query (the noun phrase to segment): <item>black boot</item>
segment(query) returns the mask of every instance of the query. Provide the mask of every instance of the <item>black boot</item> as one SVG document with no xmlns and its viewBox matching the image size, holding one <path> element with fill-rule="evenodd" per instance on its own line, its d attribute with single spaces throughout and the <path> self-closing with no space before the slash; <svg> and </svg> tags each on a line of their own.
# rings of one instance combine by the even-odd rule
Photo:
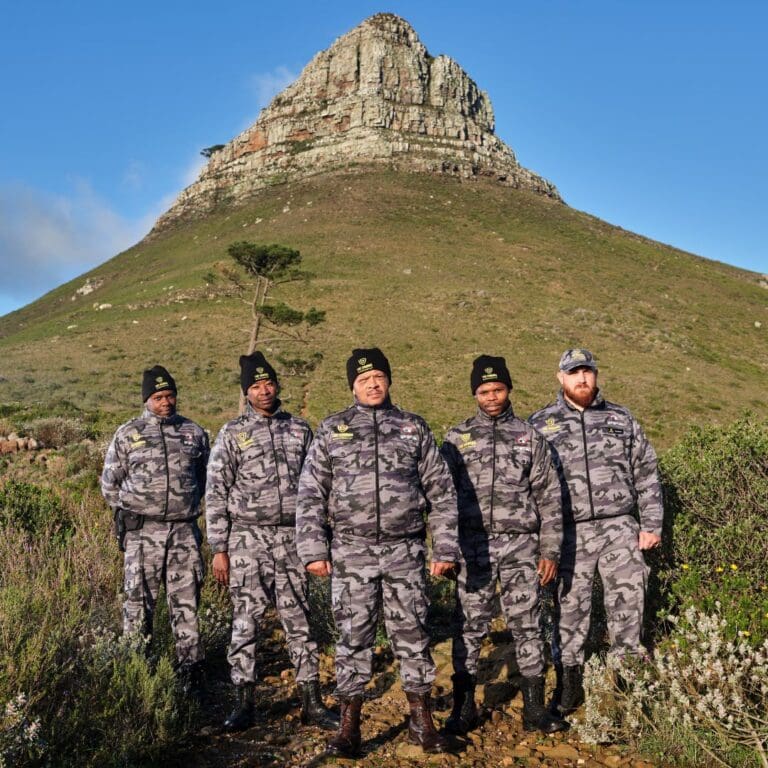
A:
<svg viewBox="0 0 768 768">
<path fill-rule="evenodd" d="M 538 730 L 544 733 L 552 733 L 568 729 L 569 725 L 566 721 L 549 713 L 544 706 L 544 693 L 545 683 L 543 675 L 535 677 L 522 677 L 522 687 L 524 705 L 523 712 L 523 725 L 525 731 L 531 731 Z"/>
<path fill-rule="evenodd" d="M 324 705 L 320 693 L 319 681 L 315 679 L 304 683 L 299 683 L 302 704 L 301 715 L 301 722 L 305 725 L 312 725 L 327 730 L 336 730 L 339 725 L 339 716 Z"/>
<path fill-rule="evenodd" d="M 245 730 L 250 727 L 253 723 L 255 695 L 255 687 L 254 683 L 246 683 L 237 686 L 238 703 L 236 707 L 225 720 L 223 724 L 224 730 L 228 732 L 236 732 Z"/>
<path fill-rule="evenodd" d="M 439 753 L 446 752 L 449 746 L 447 740 L 436 731 L 431 711 L 429 694 L 420 694 L 407 692 L 406 696 L 410 707 L 409 739 L 412 743 L 420 745 L 425 753 Z"/>
<path fill-rule="evenodd" d="M 326 754 L 336 756 L 351 758 L 357 757 L 359 753 L 361 740 L 360 725 L 362 702 L 362 694 L 341 699 L 341 709 L 339 730 L 333 738 L 329 740 L 326 749 Z"/>
<path fill-rule="evenodd" d="M 190 663 L 185 663 L 179 666 L 177 673 L 177 678 L 180 689 L 183 696 L 193 699 L 199 703 L 203 697 L 205 689 L 205 682 L 203 662 L 201 661 Z"/>
<path fill-rule="evenodd" d="M 453 709 L 445 724 L 445 730 L 450 733 L 458 735 L 465 735 L 478 724 L 478 715 L 475 698 L 476 677 L 468 672 L 464 671 L 456 673 L 452 676 L 453 686 Z"/>
<path fill-rule="evenodd" d="M 563 666 L 562 694 L 560 698 L 559 709 L 564 716 L 572 713 L 580 706 L 584 703 L 583 676 L 583 668 L 581 665 Z"/>
</svg>

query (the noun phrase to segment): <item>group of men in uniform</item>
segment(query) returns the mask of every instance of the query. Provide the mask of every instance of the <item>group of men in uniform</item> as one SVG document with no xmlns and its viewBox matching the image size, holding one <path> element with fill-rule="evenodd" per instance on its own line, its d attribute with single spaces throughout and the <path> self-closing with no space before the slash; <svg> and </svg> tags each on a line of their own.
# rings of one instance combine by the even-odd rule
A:
<svg viewBox="0 0 768 768">
<path fill-rule="evenodd" d="M 561 389 L 556 402 L 522 421 L 510 403 L 512 380 L 504 358 L 481 355 L 473 363 L 469 381 L 478 412 L 448 432 L 440 449 L 425 420 L 394 405 L 389 397 L 393 371 L 380 348 L 354 349 L 345 367 L 354 405 L 321 421 L 313 440 L 309 424 L 281 409 L 278 375 L 260 352 L 239 358 L 247 411 L 221 428 L 210 455 L 205 431 L 176 413 L 176 384 L 160 365 L 143 374 L 144 414 L 119 427 L 108 450 L 101 484 L 125 552 L 124 632 L 149 636 L 159 585 L 165 583 L 181 679 L 191 690 L 200 685 L 202 654 L 196 615 L 203 572 L 197 516 L 203 495 L 215 579 L 229 588 L 234 613 L 228 658 L 238 703 L 223 725 L 237 731 L 252 724 L 259 620 L 270 604 L 277 608 L 301 696 L 301 722 L 335 731 L 326 752 L 350 758 L 360 754 L 363 695 L 370 680 L 380 605 L 410 710 L 409 739 L 428 752 L 444 752 L 449 744 L 432 719 L 430 694 L 435 675 L 427 629 L 426 573 L 457 579 L 453 660 L 453 709 L 444 727 L 449 734 L 465 734 L 479 723 L 475 692 L 479 656 L 498 592 L 504 617 L 513 635 L 522 680 L 524 729 L 551 733 L 569 727 L 564 718 L 583 702 L 582 674 L 595 570 L 602 576 L 612 652 L 639 655 L 647 568 L 642 551 L 659 546 L 663 511 L 655 453 L 629 410 L 605 401 L 597 385 L 597 364 L 589 350 L 569 348 L 561 358 L 558 373 Z M 337 628 L 336 677 L 340 715 L 327 708 L 320 695 L 317 645 L 311 633 L 307 574 L 331 578 L 332 611 Z M 558 700 L 545 707 L 545 650 L 540 625 L 540 587 L 557 584 L 555 628 L 552 648 L 559 674 Z"/>
</svg>

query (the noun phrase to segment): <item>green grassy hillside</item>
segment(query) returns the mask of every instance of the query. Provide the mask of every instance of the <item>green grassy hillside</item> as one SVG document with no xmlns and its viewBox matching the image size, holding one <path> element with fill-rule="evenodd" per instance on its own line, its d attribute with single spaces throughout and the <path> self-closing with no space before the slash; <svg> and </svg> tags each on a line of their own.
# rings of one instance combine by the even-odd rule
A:
<svg viewBox="0 0 768 768">
<path fill-rule="evenodd" d="M 180 383 L 180 410 L 214 430 L 237 410 L 237 357 L 245 348 L 249 323 L 248 306 L 205 279 L 215 262 L 228 261 L 225 248 L 235 240 L 282 243 L 301 250 L 305 267 L 317 275 L 310 284 L 288 284 L 274 295 L 302 309 L 314 305 L 328 312 L 316 343 L 325 357 L 308 382 L 284 378 L 284 398 L 292 410 L 303 412 L 313 422 L 350 402 L 343 366 L 352 346 L 380 345 L 392 360 L 395 402 L 425 415 L 438 433 L 473 410 L 468 383 L 471 360 L 480 353 L 505 354 L 513 375 L 515 408 L 524 415 L 551 400 L 556 392 L 555 369 L 562 349 L 581 344 L 597 352 L 606 397 L 630 406 L 659 446 L 669 445 L 689 423 L 727 422 L 746 407 L 766 415 L 768 294 L 752 274 L 650 241 L 540 196 L 485 183 L 463 184 L 448 178 L 377 170 L 325 176 L 264 191 L 244 207 L 222 211 L 154 236 L 0 321 L 0 402 L 41 403 L 64 399 L 86 409 L 101 408 L 121 419 L 140 409 L 140 370 L 158 362 L 167 365 Z M 72 298 L 87 276 L 105 280 L 93 294 Z M 301 352 L 273 339 L 263 344 L 268 356 Z"/>
</svg>

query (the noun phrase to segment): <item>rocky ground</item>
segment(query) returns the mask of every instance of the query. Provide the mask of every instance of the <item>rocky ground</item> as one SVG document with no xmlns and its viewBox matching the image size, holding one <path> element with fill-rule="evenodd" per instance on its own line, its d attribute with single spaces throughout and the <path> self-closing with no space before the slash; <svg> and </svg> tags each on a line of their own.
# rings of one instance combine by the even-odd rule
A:
<svg viewBox="0 0 768 768">
<path fill-rule="evenodd" d="M 190 753 L 184 756 L 184 764 L 196 768 L 234 768 L 269 767 L 358 766 L 362 768 L 424 766 L 474 768 L 498 766 L 613 768 L 651 768 L 655 765 L 617 746 L 592 746 L 581 743 L 571 731 L 550 736 L 523 731 L 521 719 L 522 697 L 506 666 L 512 650 L 507 638 L 497 636 L 488 644 L 479 678 L 485 683 L 478 687 L 478 698 L 482 705 L 482 724 L 465 739 L 454 739 L 451 754 L 427 755 L 407 741 L 407 706 L 391 654 L 386 646 L 376 649 L 375 674 L 363 708 L 362 732 L 363 740 L 362 756 L 356 762 L 323 756 L 327 733 L 299 724 L 299 702 L 291 671 L 277 632 L 264 648 L 263 676 L 257 719 L 252 729 L 233 736 L 222 732 L 220 725 L 233 703 L 233 692 L 227 680 L 225 663 L 210 675 L 208 698 L 202 709 L 198 738 Z M 435 687 L 435 718 L 440 726 L 450 714 L 450 641 L 443 641 L 432 648 L 438 671 Z M 328 705 L 332 705 L 333 659 L 323 656 L 321 680 Z"/>
</svg>

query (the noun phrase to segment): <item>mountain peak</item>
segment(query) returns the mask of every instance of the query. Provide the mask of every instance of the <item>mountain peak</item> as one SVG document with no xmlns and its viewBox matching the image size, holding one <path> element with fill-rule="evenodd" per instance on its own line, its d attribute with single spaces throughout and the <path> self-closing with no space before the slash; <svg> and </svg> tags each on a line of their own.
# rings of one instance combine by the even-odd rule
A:
<svg viewBox="0 0 768 768">
<path fill-rule="evenodd" d="M 156 223 L 156 230 L 186 215 L 202 214 L 223 203 L 239 203 L 258 190 L 288 180 L 364 164 L 386 164 L 402 170 L 453 175 L 461 178 L 490 177 L 507 186 L 527 189 L 559 199 L 555 185 L 519 165 L 512 150 L 495 135 L 493 110 L 489 98 L 454 60 L 445 55 L 431 56 L 408 21 L 390 13 L 378 13 L 368 18 L 318 54 L 306 66 L 297 80 L 275 97 L 252 126 L 225 145 L 211 148 L 210 159 L 196 182 L 182 192 L 170 210 Z"/>
</svg>

